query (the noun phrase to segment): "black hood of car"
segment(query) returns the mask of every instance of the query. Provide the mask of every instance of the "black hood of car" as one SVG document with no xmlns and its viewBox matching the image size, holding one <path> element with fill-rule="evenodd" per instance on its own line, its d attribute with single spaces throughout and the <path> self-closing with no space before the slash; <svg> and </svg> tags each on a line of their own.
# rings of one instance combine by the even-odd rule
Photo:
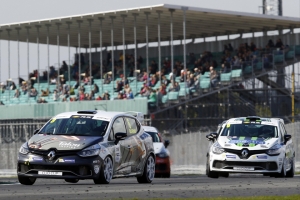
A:
<svg viewBox="0 0 300 200">
<path fill-rule="evenodd" d="M 100 136 L 80 136 L 60 135 L 51 135 L 41 134 L 37 134 L 30 138 L 29 142 L 28 140 L 28 145 L 30 149 L 46 150 L 51 149 L 55 149 L 64 151 L 65 150 L 81 150 L 87 147 L 102 141 L 104 137 Z"/>
</svg>

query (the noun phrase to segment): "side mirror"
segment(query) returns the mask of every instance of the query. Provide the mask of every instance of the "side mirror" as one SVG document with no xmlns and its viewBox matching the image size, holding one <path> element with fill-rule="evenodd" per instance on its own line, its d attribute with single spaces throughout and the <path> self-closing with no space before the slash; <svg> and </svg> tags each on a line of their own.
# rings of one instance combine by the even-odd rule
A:
<svg viewBox="0 0 300 200">
<path fill-rule="evenodd" d="M 290 135 L 284 135 L 284 141 L 285 143 L 291 139 L 293 137 Z"/>
<path fill-rule="evenodd" d="M 126 137 L 127 137 L 127 133 L 119 132 L 115 134 L 115 138 L 117 141 L 122 140 Z"/>
<path fill-rule="evenodd" d="M 165 148 L 167 148 L 169 146 L 170 142 L 169 140 L 165 140 L 164 143 Z"/>
<path fill-rule="evenodd" d="M 35 129 L 33 135 L 37 134 L 38 133 L 40 129 L 36 129 L 36 131 Z"/>
<path fill-rule="evenodd" d="M 213 141 L 217 138 L 218 134 L 216 133 L 211 133 L 207 135 L 206 134 L 206 138 L 210 141 Z"/>
</svg>

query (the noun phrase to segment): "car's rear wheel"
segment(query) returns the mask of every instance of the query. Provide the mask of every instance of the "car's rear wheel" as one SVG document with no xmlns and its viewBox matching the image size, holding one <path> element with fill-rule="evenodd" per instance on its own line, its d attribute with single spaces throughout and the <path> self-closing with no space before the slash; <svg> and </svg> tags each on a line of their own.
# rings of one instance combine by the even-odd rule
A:
<svg viewBox="0 0 300 200">
<path fill-rule="evenodd" d="M 113 164 L 111 158 L 109 156 L 104 159 L 103 165 L 100 170 L 100 174 L 98 178 L 97 179 L 93 179 L 95 184 L 109 184 L 112 178 L 113 174 Z"/>
<path fill-rule="evenodd" d="M 286 173 L 286 177 L 293 178 L 295 173 L 295 164 L 294 157 L 291 164 L 291 166 L 290 170 Z"/>
<path fill-rule="evenodd" d="M 155 161 L 153 155 L 149 155 L 149 156 L 146 161 L 144 168 L 144 171 L 142 176 L 138 177 L 137 178 L 138 183 L 151 183 L 155 175 Z"/>
<path fill-rule="evenodd" d="M 210 170 L 210 166 L 209 162 L 210 160 L 209 156 L 207 156 L 206 171 L 206 173 L 207 177 L 212 178 L 219 178 L 219 173 L 218 172 L 214 172 Z"/>
<path fill-rule="evenodd" d="M 79 182 L 79 179 L 65 179 L 66 182 L 71 183 L 75 183 Z"/>
<path fill-rule="evenodd" d="M 26 185 L 33 185 L 35 183 L 36 179 L 37 178 L 30 177 L 26 177 L 18 176 L 18 179 L 21 184 Z"/>
</svg>

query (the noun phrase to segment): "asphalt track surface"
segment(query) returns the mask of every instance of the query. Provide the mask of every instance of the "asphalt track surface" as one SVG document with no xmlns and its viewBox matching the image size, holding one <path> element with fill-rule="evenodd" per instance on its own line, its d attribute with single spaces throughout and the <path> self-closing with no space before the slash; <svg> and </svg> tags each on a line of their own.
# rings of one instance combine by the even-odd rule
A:
<svg viewBox="0 0 300 200">
<path fill-rule="evenodd" d="M 186 176 L 173 176 L 169 179 L 163 178 L 155 178 L 152 184 L 138 184 L 135 178 L 113 179 L 109 185 L 95 185 L 92 180 L 82 180 L 75 184 L 66 183 L 64 180 L 50 179 L 37 179 L 36 183 L 32 186 L 26 186 L 18 184 L 16 178 L 0 178 L 0 199 L 11 200 L 17 199 L 20 200 L 65 199 L 98 199 L 143 198 L 177 198 L 206 197 L 214 197 L 225 196 L 229 197 L 242 196 L 263 196 L 265 195 L 280 196 L 300 194 L 300 175 L 293 178 L 273 178 L 256 175 L 233 175 L 228 178 L 210 179 L 205 176 L 195 175 L 190 175 Z"/>
</svg>

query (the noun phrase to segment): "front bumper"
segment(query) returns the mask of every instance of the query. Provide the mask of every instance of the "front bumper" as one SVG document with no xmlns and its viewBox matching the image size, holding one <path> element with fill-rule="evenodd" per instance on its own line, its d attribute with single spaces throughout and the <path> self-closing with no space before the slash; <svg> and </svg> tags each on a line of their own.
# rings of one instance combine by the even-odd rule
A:
<svg viewBox="0 0 300 200">
<path fill-rule="evenodd" d="M 251 156 L 245 159 L 241 158 L 237 155 L 231 153 L 227 153 L 217 154 L 210 153 L 210 160 L 209 162 L 211 171 L 223 172 L 238 173 L 280 173 L 282 168 L 283 161 L 284 155 L 280 154 L 276 156 L 270 156 L 264 153 L 260 154 L 251 155 Z"/>
<path fill-rule="evenodd" d="M 170 173 L 171 169 L 170 171 L 170 158 L 168 157 L 161 158 L 157 156 L 156 157 L 155 172 L 155 174 L 163 174 Z"/>
<path fill-rule="evenodd" d="M 56 158 L 51 161 L 44 157 L 43 156 L 30 153 L 25 155 L 19 153 L 18 160 L 18 165 L 17 172 L 18 176 L 22 176 L 40 178 L 68 179 L 91 179 L 98 178 L 103 161 L 99 156 L 96 156 L 84 158 L 77 155 L 70 155 Z M 59 176 L 58 174 L 51 172 L 58 172 Z"/>
</svg>

